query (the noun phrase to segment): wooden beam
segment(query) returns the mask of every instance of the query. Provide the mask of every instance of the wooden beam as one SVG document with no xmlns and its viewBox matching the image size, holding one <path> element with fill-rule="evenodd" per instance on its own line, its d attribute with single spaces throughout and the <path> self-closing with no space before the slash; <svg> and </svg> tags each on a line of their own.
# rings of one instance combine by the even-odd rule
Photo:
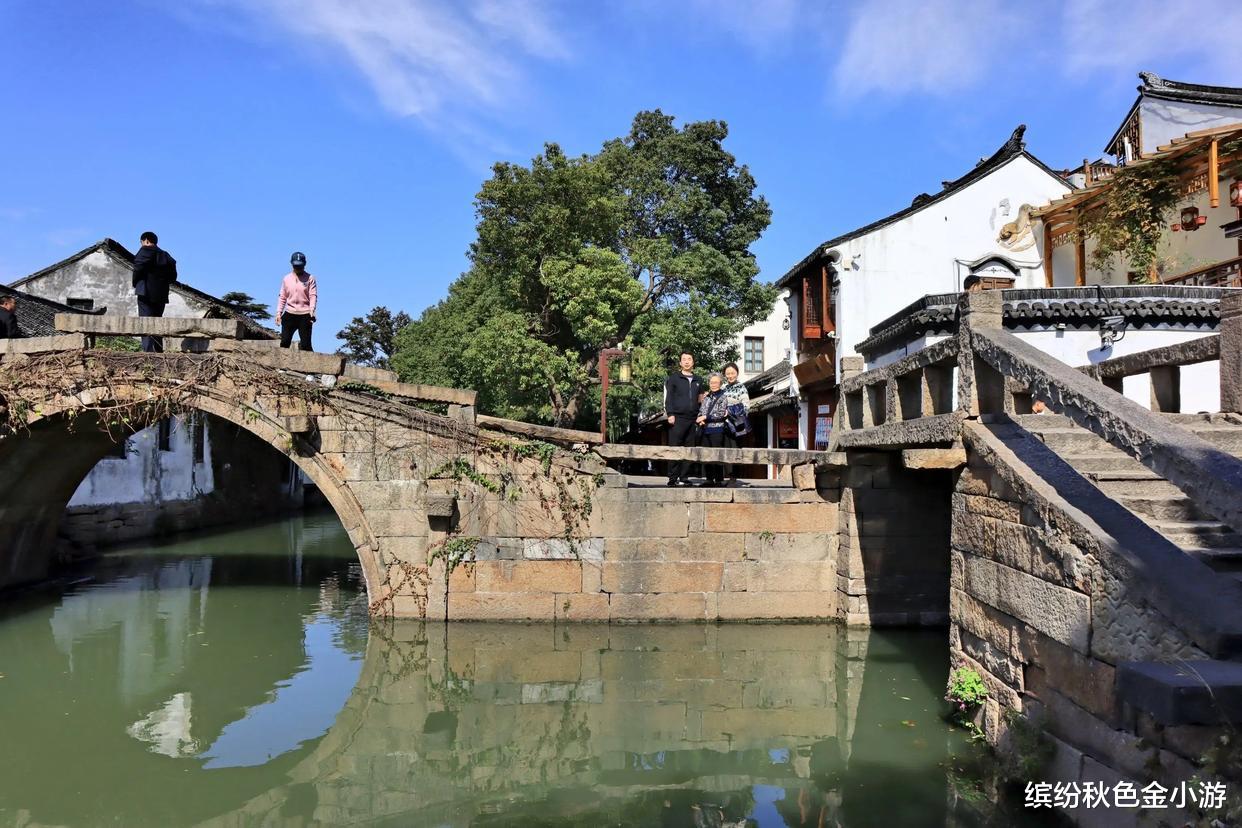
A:
<svg viewBox="0 0 1242 828">
<path fill-rule="evenodd" d="M 583 443 L 598 444 L 602 441 L 599 433 L 540 425 L 480 414 L 476 418 L 477 426 L 484 429 L 496 430 L 556 443 L 567 444 Z"/>
<path fill-rule="evenodd" d="M 1080 229 L 1076 234 L 1075 257 L 1075 284 L 1080 287 L 1086 285 L 1086 265 L 1085 242 L 1085 236 Z"/>
<path fill-rule="evenodd" d="M 1208 182 L 1209 204 L 1211 208 L 1218 208 L 1220 203 L 1219 182 L 1219 138 L 1212 138 L 1209 147 L 1208 170 Z"/>
<path fill-rule="evenodd" d="M 1044 265 L 1044 270 L 1046 287 L 1050 288 L 1054 286 L 1052 235 L 1052 227 L 1045 219 L 1044 224 L 1044 243 L 1043 247 Z"/>
</svg>

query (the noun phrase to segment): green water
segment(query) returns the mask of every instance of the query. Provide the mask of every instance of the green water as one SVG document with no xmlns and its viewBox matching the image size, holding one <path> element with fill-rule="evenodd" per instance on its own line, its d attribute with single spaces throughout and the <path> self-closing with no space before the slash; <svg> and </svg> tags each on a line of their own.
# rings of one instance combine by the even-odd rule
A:
<svg viewBox="0 0 1242 828">
<path fill-rule="evenodd" d="M 295 826 L 328 825 L 439 826 L 933 826 L 981 824 L 996 808 L 956 771 L 978 753 L 940 720 L 947 648 L 945 632 L 864 632 L 832 626 L 734 626 L 368 625 L 358 566 L 343 532 L 332 515 L 311 516 L 116 553 L 68 585 L 4 597 L 0 636 L 0 824 L 26 826 Z"/>
</svg>

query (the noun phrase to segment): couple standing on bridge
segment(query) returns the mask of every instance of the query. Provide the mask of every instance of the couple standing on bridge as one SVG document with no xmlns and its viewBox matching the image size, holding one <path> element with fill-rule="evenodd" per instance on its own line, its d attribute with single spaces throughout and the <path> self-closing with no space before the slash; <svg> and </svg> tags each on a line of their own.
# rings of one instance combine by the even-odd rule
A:
<svg viewBox="0 0 1242 828">
<path fill-rule="evenodd" d="M 294 252 L 290 259 L 292 271 L 283 277 L 278 299 L 275 321 L 281 327 L 280 348 L 290 348 L 294 331 L 299 335 L 299 350 L 312 351 L 311 337 L 317 309 L 317 284 L 314 276 L 305 270 L 306 258 L 302 252 Z M 178 279 L 175 259 L 158 245 L 158 237 L 154 232 L 146 231 L 140 237 L 140 248 L 134 257 L 132 283 L 136 295 L 140 317 L 162 317 L 169 298 L 169 287 Z M 163 345 L 161 337 L 143 336 L 142 352 L 163 352 Z"/>
<path fill-rule="evenodd" d="M 719 372 L 713 372 L 705 385 L 700 377 L 694 373 L 695 359 L 689 351 L 682 351 L 679 361 L 680 369 L 666 379 L 664 391 L 664 408 L 668 426 L 668 445 L 692 447 L 701 439 L 703 447 L 736 448 L 740 438 L 751 432 L 747 411 L 749 396 L 744 384 L 739 381 L 739 371 L 736 363 L 729 363 Z M 727 464 L 730 475 L 729 485 L 739 485 L 734 464 L 704 463 L 705 486 L 723 486 Z M 669 462 L 668 487 L 691 485 L 689 479 L 690 460 Z"/>
</svg>

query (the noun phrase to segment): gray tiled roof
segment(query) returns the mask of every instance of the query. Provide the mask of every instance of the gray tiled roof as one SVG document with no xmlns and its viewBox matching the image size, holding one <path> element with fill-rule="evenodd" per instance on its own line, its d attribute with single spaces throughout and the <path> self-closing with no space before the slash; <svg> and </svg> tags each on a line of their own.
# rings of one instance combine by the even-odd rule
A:
<svg viewBox="0 0 1242 828">
<path fill-rule="evenodd" d="M 1216 329 L 1220 319 L 1219 299 L 1225 289 L 1169 285 L 1133 285 L 1065 288 L 1003 289 L 1005 327 L 1017 330 L 1030 330 L 1063 323 L 1071 328 L 1095 328 L 1104 316 L 1123 316 L 1131 327 L 1140 328 L 1164 324 L 1180 325 L 1192 328 Z M 870 335 L 856 346 L 857 352 L 868 355 L 926 335 L 952 334 L 957 328 L 957 303 L 961 293 L 926 295 L 870 329 Z"/>
<path fill-rule="evenodd" d="M 54 318 L 57 313 L 87 313 L 93 315 L 102 314 L 106 309 L 102 308 L 91 311 L 85 311 L 28 294 L 0 284 L 0 296 L 10 295 L 15 297 L 17 302 L 16 312 L 19 328 L 25 336 L 51 336 L 57 333 L 54 323 Z"/>
</svg>

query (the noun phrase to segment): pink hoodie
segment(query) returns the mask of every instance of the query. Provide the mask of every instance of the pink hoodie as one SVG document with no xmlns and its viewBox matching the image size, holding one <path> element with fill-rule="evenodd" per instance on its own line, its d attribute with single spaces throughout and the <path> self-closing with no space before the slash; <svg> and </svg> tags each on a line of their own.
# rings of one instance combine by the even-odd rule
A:
<svg viewBox="0 0 1242 828">
<path fill-rule="evenodd" d="M 277 317 L 287 312 L 297 315 L 315 315 L 317 304 L 317 286 L 315 278 L 310 273 L 304 273 L 304 278 L 299 278 L 295 273 L 291 272 L 283 277 L 277 305 Z"/>
</svg>

